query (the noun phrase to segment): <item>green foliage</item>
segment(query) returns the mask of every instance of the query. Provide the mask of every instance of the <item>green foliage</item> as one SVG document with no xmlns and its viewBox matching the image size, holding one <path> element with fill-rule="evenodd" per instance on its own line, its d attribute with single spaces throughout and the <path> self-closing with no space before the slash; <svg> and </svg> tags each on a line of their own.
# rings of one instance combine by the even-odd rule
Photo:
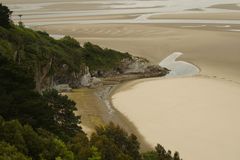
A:
<svg viewBox="0 0 240 160">
<path fill-rule="evenodd" d="M 143 153 L 143 154 L 142 157 L 143 155 L 143 160 L 159 160 L 158 154 L 154 151 L 148 151 L 150 152 Z"/>
<path fill-rule="evenodd" d="M 106 160 L 116 159 L 117 160 L 124 159 L 128 159 L 137 160 L 141 159 L 141 154 L 140 156 L 139 149 L 140 145 L 138 141 L 137 142 L 137 137 L 133 135 L 128 135 L 123 129 L 118 126 L 116 126 L 112 123 L 110 123 L 110 124 L 104 127 L 97 127 L 96 129 L 96 133 L 92 135 L 91 140 L 91 145 L 96 146 L 101 154 L 103 159 Z"/>
<path fill-rule="evenodd" d="M 176 151 L 172 157 L 172 154 L 170 150 L 166 151 L 164 147 L 162 145 L 158 144 L 157 145 L 155 148 L 155 151 L 153 151 L 147 152 L 142 154 L 143 158 L 143 160 L 181 160 L 180 157 L 179 153 L 177 152 Z"/>
<path fill-rule="evenodd" d="M 101 160 L 101 152 L 100 154 L 97 148 L 93 146 L 92 148 L 91 146 L 92 157 L 88 158 L 88 160 Z"/>
<path fill-rule="evenodd" d="M 50 139 L 45 147 L 46 147 L 43 153 L 42 152 L 42 157 L 46 159 L 51 159 L 49 160 L 57 158 L 59 159 L 60 158 L 64 160 L 74 160 L 74 156 L 72 152 L 68 150 L 65 144 L 61 140 L 54 138 L 55 139 Z"/>
<path fill-rule="evenodd" d="M 0 139 L 5 141 L 12 145 L 13 145 L 21 152 L 25 154 L 29 153 L 28 152 L 24 138 L 22 134 L 23 132 L 23 128 L 21 124 L 17 121 L 16 120 L 5 122 L 2 120 L 0 128 L 1 132 L 0 135 Z"/>
<path fill-rule="evenodd" d="M 10 60 L 0 55 L 0 115 L 7 120 L 18 119 L 21 123 L 25 124 L 29 124 L 35 128 L 44 128 L 54 133 L 60 137 L 64 140 L 69 137 L 73 137 L 77 133 L 81 131 L 81 128 L 78 126 L 80 122 L 80 118 L 74 115 L 74 111 L 76 110 L 75 103 L 67 98 L 67 96 L 63 96 L 59 94 L 54 90 L 48 90 L 43 93 L 43 96 L 38 93 L 34 91 L 35 85 L 32 76 L 26 67 L 16 64 Z"/>
<path fill-rule="evenodd" d="M 8 28 L 12 25 L 10 25 L 11 22 L 10 17 L 12 13 L 13 12 L 9 10 L 7 6 L 2 5 L 2 3 L 0 3 L 0 26 L 5 27 L 3 28 Z"/>
<path fill-rule="evenodd" d="M 8 144 L 6 142 L 0 141 L 0 160 L 30 160 L 32 159 L 28 157 L 23 154 L 16 149 L 15 147 Z"/>
<path fill-rule="evenodd" d="M 79 133 L 73 137 L 68 143 L 68 146 L 72 152 L 73 152 L 75 156 L 75 160 L 89 160 L 87 159 L 93 155 L 93 154 L 91 150 L 91 149 L 88 138 L 87 137 L 85 133 Z"/>
<path fill-rule="evenodd" d="M 46 101 L 48 103 L 48 107 L 51 108 L 52 112 L 54 113 L 53 117 L 54 121 L 54 125 L 52 129 L 50 130 L 54 133 L 64 139 L 68 138 L 69 136 L 72 137 L 81 131 L 81 127 L 77 126 L 80 124 L 80 117 L 75 115 L 74 112 L 75 111 L 77 110 L 75 106 L 75 102 L 71 100 L 69 100 L 67 96 L 63 96 L 59 94 L 56 90 L 47 90 L 43 92 L 43 97 L 45 102 Z"/>
<path fill-rule="evenodd" d="M 89 42 L 84 44 L 84 55 L 87 66 L 89 66 L 90 70 L 93 71 L 107 71 L 117 69 L 117 67 L 121 64 L 121 60 L 125 58 L 130 58 L 130 55 L 127 53 L 123 53 L 109 49 L 103 49 L 96 45 L 94 45 Z"/>
<path fill-rule="evenodd" d="M 64 160 L 73 160 L 74 156 L 72 152 L 68 149 L 64 142 L 59 139 L 55 136 L 43 130 L 40 130 L 40 134 L 32 129 L 33 128 L 28 125 L 26 125 L 22 126 L 17 120 L 8 121 L 4 121 L 1 117 L 0 124 L 0 141 L 4 141 L 15 147 L 20 152 L 25 155 L 27 155 L 35 160 L 40 159 L 52 160 L 58 157 L 63 159 Z"/>
<path fill-rule="evenodd" d="M 118 68 L 121 63 L 122 59 L 127 58 L 132 58 L 129 54 L 116 51 L 109 49 L 103 49 L 96 45 L 90 43 L 86 43 L 82 48 L 76 40 L 68 36 L 65 37 L 59 40 L 56 40 L 49 36 L 47 33 L 39 31 L 37 32 L 27 28 L 16 26 L 14 26 L 10 29 L 5 29 L 0 26 L 0 50 L 5 56 L 10 57 L 16 61 L 24 65 L 29 67 L 32 71 L 36 72 L 37 67 L 43 68 L 48 64 L 51 59 L 53 59 L 52 65 L 48 73 L 49 77 L 51 75 L 55 77 L 55 79 L 59 79 L 63 76 L 69 75 L 76 72 L 77 73 L 83 70 L 85 65 L 88 65 L 92 73 L 96 71 L 112 71 Z"/>
<path fill-rule="evenodd" d="M 68 47 L 75 48 L 80 48 L 80 45 L 78 41 L 73 38 L 69 36 L 65 36 L 64 38 L 60 39 L 60 42 Z"/>
<path fill-rule="evenodd" d="M 40 127 L 47 128 L 48 124 L 52 122 L 51 110 L 43 100 L 43 98 L 38 93 L 34 91 L 35 85 L 31 72 L 25 67 L 14 64 L 14 62 L 0 55 L 0 115 L 4 117 L 4 118 L 8 120 L 15 119 L 19 119 L 23 123 L 27 123 L 35 127 Z"/>
</svg>

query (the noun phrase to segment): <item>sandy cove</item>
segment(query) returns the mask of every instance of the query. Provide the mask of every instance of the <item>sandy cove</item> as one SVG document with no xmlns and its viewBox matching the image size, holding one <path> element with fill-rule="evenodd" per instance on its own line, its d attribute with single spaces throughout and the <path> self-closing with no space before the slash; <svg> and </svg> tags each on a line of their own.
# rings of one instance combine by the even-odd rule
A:
<svg viewBox="0 0 240 160">
<path fill-rule="evenodd" d="M 209 156 L 211 160 L 225 160 L 227 156 L 231 155 L 231 160 L 238 160 L 240 156 L 236 155 L 240 138 L 239 129 L 236 123 L 240 121 L 236 115 L 240 112 L 236 106 L 240 104 L 237 97 L 240 97 L 239 91 L 240 74 L 239 70 L 240 66 L 240 56 L 239 52 L 240 48 L 240 32 L 231 32 L 230 30 L 239 27 L 232 25 L 228 26 L 224 25 L 211 25 L 175 24 L 171 25 L 167 24 L 162 25 L 150 24 L 109 24 L 87 25 L 79 25 L 53 25 L 36 27 L 54 34 L 64 34 L 71 35 L 78 39 L 81 43 L 88 41 L 101 45 L 101 46 L 115 49 L 135 55 L 145 57 L 155 64 L 159 63 L 163 58 L 176 51 L 180 51 L 184 53 L 179 59 L 190 62 L 198 66 L 201 70 L 201 76 L 189 78 L 156 80 L 152 82 L 148 80 L 141 80 L 141 83 L 133 81 L 126 84 L 119 88 L 113 96 L 113 103 L 117 110 L 134 125 L 143 137 L 144 141 L 153 146 L 153 142 L 162 144 L 169 149 L 178 150 L 184 159 L 208 159 Z M 147 86 L 153 82 L 160 86 L 154 95 L 152 89 L 157 89 L 157 87 Z M 177 109 L 170 104 L 176 100 L 178 106 L 184 107 L 184 109 Z M 159 104 L 153 105 L 151 101 L 157 98 Z M 144 91 L 147 95 L 143 97 L 139 89 Z M 168 117 L 163 117 L 162 112 L 167 112 Z M 177 122 L 170 116 L 172 115 L 177 118 Z M 185 98 L 181 99 L 183 90 Z M 194 106 L 198 107 L 194 113 Z M 189 133 L 185 135 L 185 129 Z M 167 95 L 172 96 L 169 100 Z M 149 101 L 139 101 L 147 99 Z M 158 117 L 156 122 L 154 117 Z M 196 104 L 190 100 L 196 101 Z M 228 109 L 229 106 L 234 109 Z M 148 132 L 156 133 L 154 135 Z M 201 152 L 203 149 L 206 153 Z M 135 95 L 139 97 L 131 97 Z M 220 105 L 220 109 L 216 108 Z M 200 121 L 202 117 L 204 121 Z M 227 122 L 223 123 L 224 119 Z M 230 139 L 225 137 L 232 137 Z"/>
<path fill-rule="evenodd" d="M 151 5 L 146 8 L 140 8 L 124 9 L 130 6 L 126 4 L 116 4 L 123 9 L 108 8 L 110 5 L 92 4 L 83 4 L 71 3 L 65 4 L 66 0 L 37 0 L 33 3 L 46 2 L 55 2 L 50 4 L 31 5 L 32 0 L 23 0 L 24 5 L 18 6 L 11 6 L 18 11 L 14 17 L 17 22 L 19 13 L 25 15 L 23 21 L 30 25 L 48 24 L 52 22 L 57 25 L 38 26 L 34 29 L 45 30 L 52 34 L 59 34 L 70 35 L 76 38 L 82 43 L 88 41 L 107 47 L 147 58 L 156 64 L 173 52 L 181 52 L 185 53 L 178 59 L 190 62 L 201 68 L 200 76 L 183 78 L 165 79 L 137 80 L 120 85 L 111 96 L 112 86 L 100 90 L 105 92 L 100 95 L 103 99 L 96 95 L 97 90 L 83 88 L 75 91 L 68 96 L 77 102 L 78 111 L 81 115 L 85 130 L 92 133 L 93 124 L 102 125 L 110 117 L 109 109 L 106 105 L 109 101 L 110 96 L 116 109 L 114 113 L 114 121 L 121 124 L 127 130 L 134 133 L 139 137 L 145 148 L 149 148 L 148 142 L 152 146 L 159 142 L 167 148 L 179 151 L 184 160 L 227 160 L 240 160 L 238 153 L 240 146 L 239 112 L 240 54 L 240 26 L 229 22 L 239 22 L 239 0 L 223 0 L 198 2 L 189 0 L 183 2 L 179 1 L 165 7 L 170 1 L 159 1 L 156 9 L 148 2 L 144 5 Z M 183 23 L 167 24 L 129 24 L 133 21 L 141 23 L 145 20 L 159 20 L 164 19 Z M 15 0 L 3 0 L 2 3 L 13 4 L 20 3 Z M 86 15 L 80 12 L 71 13 L 80 9 L 87 11 Z M 90 20 L 92 24 L 76 24 Z M 99 8 L 109 9 L 107 14 Z M 107 20 L 108 24 L 95 24 Z M 115 20 L 118 24 L 110 24 L 111 20 Z M 20 11 L 18 7 L 22 7 L 24 11 Z M 128 22 L 128 24 L 119 24 L 121 22 Z M 134 1 L 138 3 L 145 1 Z M 73 23 L 69 25 L 63 23 Z M 170 14 L 174 12 L 178 14 Z"/>
</svg>

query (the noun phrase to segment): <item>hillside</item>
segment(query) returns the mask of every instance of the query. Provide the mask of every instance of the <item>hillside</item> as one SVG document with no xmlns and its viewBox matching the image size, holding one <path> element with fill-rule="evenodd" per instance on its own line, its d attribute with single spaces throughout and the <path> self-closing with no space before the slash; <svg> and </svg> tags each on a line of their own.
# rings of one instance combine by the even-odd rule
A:
<svg viewBox="0 0 240 160">
<path fill-rule="evenodd" d="M 89 68 L 91 73 L 112 72 L 116 70 L 124 58 L 128 58 L 131 59 L 131 56 L 127 53 L 123 53 L 109 49 L 103 49 L 98 46 L 94 45 L 90 43 L 87 43 L 82 46 L 74 39 L 67 36 L 59 40 L 56 40 L 49 36 L 47 33 L 39 31 L 36 32 L 30 29 L 26 28 L 22 26 L 13 26 L 8 29 L 0 27 L 0 52 L 5 56 L 9 58 L 14 60 L 16 63 L 21 64 L 28 66 L 29 70 L 35 74 L 35 79 L 38 90 L 45 88 L 48 86 L 53 85 L 54 82 L 59 83 L 70 83 L 71 86 L 78 87 L 77 81 L 79 81 L 78 77 L 84 74 L 85 68 L 87 65 Z"/>
<path fill-rule="evenodd" d="M 160 159 L 171 160 L 180 160 L 178 152 L 173 155 L 158 144 L 154 150 L 146 153 L 140 153 L 140 144 L 136 136 L 128 133 L 118 126 L 111 123 L 105 126 L 96 127 L 96 131 L 88 138 L 81 128 L 81 118 L 73 113 L 76 109 L 75 102 L 53 90 L 51 87 L 57 83 L 68 83 L 74 87 L 80 87 L 82 83 L 77 83 L 80 77 L 85 76 L 84 72 L 89 70 L 89 74 L 99 77 L 108 77 L 120 74 L 136 74 L 141 73 L 145 75 L 152 71 L 157 72 L 155 75 L 166 73 L 164 69 L 153 66 L 149 66 L 146 60 L 139 58 L 133 57 L 127 53 L 123 53 L 109 49 L 103 49 L 90 43 L 81 46 L 77 41 L 70 37 L 65 37 L 59 40 L 54 39 L 44 32 L 34 31 L 24 27 L 22 23 L 18 26 L 12 24 L 9 18 L 11 13 L 6 6 L 0 5 L 0 110 L 0 160 L 150 160 L 156 160 Z"/>
</svg>

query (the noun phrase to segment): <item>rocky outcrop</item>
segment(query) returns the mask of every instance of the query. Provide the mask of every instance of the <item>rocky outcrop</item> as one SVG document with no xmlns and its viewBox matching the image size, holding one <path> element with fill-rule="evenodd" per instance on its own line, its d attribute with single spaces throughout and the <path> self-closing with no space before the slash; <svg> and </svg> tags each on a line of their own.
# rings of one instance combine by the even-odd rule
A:
<svg viewBox="0 0 240 160">
<path fill-rule="evenodd" d="M 169 70 L 165 68 L 163 68 L 158 65 L 154 65 L 152 64 L 147 60 L 143 58 L 138 57 L 134 57 L 130 60 L 124 60 L 122 66 L 121 70 L 123 71 L 123 74 L 135 74 L 142 75 L 144 77 L 151 77 L 162 76 L 168 73 Z"/>
<path fill-rule="evenodd" d="M 35 62 L 35 70 L 34 74 L 35 72 L 34 78 L 36 85 L 36 90 L 39 92 L 41 92 L 42 89 L 44 89 L 48 88 L 52 86 L 52 76 L 49 75 L 49 73 L 52 67 L 53 62 L 53 58 L 49 58 L 49 61 L 45 62 L 46 63 L 42 62 Z"/>
<path fill-rule="evenodd" d="M 85 70 L 85 72 L 81 79 L 81 86 L 88 87 L 95 87 L 101 85 L 101 79 L 96 77 L 92 77 L 88 67 L 86 67 Z"/>
<path fill-rule="evenodd" d="M 89 67 L 85 67 L 85 70 L 83 76 L 81 78 L 81 85 L 85 87 L 89 87 L 91 85 L 92 77 L 89 71 Z"/>
<path fill-rule="evenodd" d="M 147 67 L 150 65 L 149 61 L 148 61 L 145 59 L 138 57 L 133 57 L 133 58 L 129 60 L 130 59 L 124 59 L 122 62 L 123 69 L 122 67 L 122 69 L 124 74 L 135 73 L 143 73 L 145 72 Z"/>
<path fill-rule="evenodd" d="M 72 88 L 68 85 L 70 84 L 59 84 L 61 85 L 57 85 L 53 87 L 55 89 L 59 92 L 71 92 L 72 90 Z"/>
<path fill-rule="evenodd" d="M 64 64 L 60 67 L 61 69 L 56 72 L 53 76 L 53 83 L 56 89 L 60 91 L 71 91 L 71 88 L 88 87 L 97 87 L 102 85 L 104 80 L 109 78 L 110 79 L 117 80 L 121 81 L 134 79 L 141 78 L 155 77 L 162 76 L 166 75 L 169 71 L 165 68 L 163 68 L 158 65 L 153 65 L 147 60 L 143 58 L 137 57 L 132 57 L 130 58 L 126 58 L 122 60 L 120 64 L 111 70 L 107 71 L 103 71 L 99 70 L 95 71 L 90 71 L 89 67 L 87 66 L 81 66 L 82 70 L 81 70 L 77 72 L 69 72 L 68 66 Z"/>
</svg>

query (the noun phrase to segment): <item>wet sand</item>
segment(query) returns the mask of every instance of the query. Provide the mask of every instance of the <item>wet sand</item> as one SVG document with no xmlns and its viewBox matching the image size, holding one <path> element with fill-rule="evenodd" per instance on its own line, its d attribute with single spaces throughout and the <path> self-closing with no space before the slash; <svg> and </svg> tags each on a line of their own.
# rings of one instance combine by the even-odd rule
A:
<svg viewBox="0 0 240 160">
<path fill-rule="evenodd" d="M 137 18 L 139 16 L 136 14 L 127 14 L 119 15 L 115 14 L 117 15 L 111 15 L 93 16 L 78 16 L 64 17 L 66 16 L 58 17 L 49 17 L 45 18 L 43 17 L 33 18 L 35 19 L 29 18 L 31 19 L 26 18 L 26 14 L 25 16 L 24 23 L 27 24 L 35 24 L 33 23 L 40 24 L 41 22 L 44 23 L 60 22 L 62 21 L 69 22 L 74 21 L 78 22 L 76 21 L 93 20 L 112 20 L 117 19 L 122 20 L 120 19 L 125 19 L 125 20 Z M 19 21 L 17 20 L 20 18 L 16 17 L 14 19 L 15 21 Z M 31 14 L 30 16 L 32 16 Z"/>
<path fill-rule="evenodd" d="M 223 9 L 230 10 L 240 10 L 240 8 L 239 4 L 215 4 L 217 5 L 213 5 L 208 8 L 212 8 Z"/>
<path fill-rule="evenodd" d="M 230 12 L 210 13 L 206 13 L 199 11 L 201 12 L 197 11 L 199 12 L 185 13 L 181 13 L 175 14 L 177 13 L 169 14 L 162 14 L 150 16 L 149 19 L 208 19 L 217 20 L 215 19 L 222 20 L 226 19 L 231 20 L 239 20 L 240 18 L 240 12 Z"/>
<path fill-rule="evenodd" d="M 124 84 L 119 84 L 121 85 L 105 85 L 105 86 L 93 89 L 88 88 L 84 88 L 76 89 L 71 92 L 65 93 L 68 97 L 76 102 L 77 112 L 76 110 L 75 114 L 81 116 L 81 126 L 86 134 L 90 137 L 93 132 L 95 131 L 95 127 L 104 125 L 110 122 L 112 122 L 120 126 L 126 130 L 129 134 L 132 133 L 136 135 L 141 143 L 140 148 L 141 151 L 147 151 L 152 149 L 152 146 L 145 139 L 132 122 L 123 114 L 114 108 L 112 108 L 112 104 L 109 104 L 111 108 L 110 109 L 108 105 L 105 104 L 107 103 L 111 103 L 110 99 L 109 99 L 115 88 L 121 87 Z"/>
</svg>

